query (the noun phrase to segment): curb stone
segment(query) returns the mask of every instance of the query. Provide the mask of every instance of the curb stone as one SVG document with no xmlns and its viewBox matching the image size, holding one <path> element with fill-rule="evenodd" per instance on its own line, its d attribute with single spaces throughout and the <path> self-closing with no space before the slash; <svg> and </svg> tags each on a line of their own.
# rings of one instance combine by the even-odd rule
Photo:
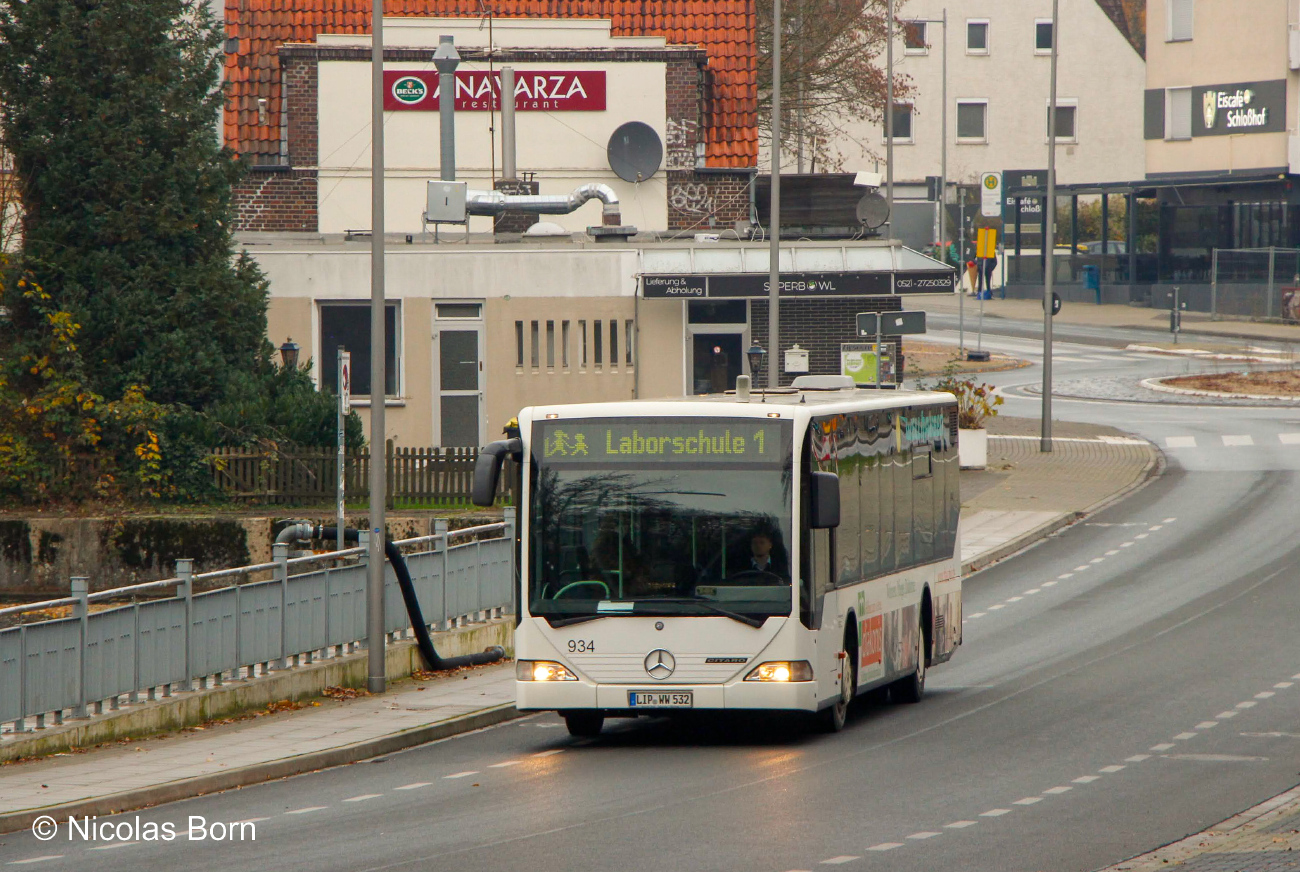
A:
<svg viewBox="0 0 1300 872">
<path fill-rule="evenodd" d="M 481 729 L 524 716 L 511 704 L 505 704 L 361 742 L 236 769 L 58 805 L 36 808 L 0 815 L 0 835 L 27 829 L 39 818 L 47 815 L 59 820 L 71 816 L 110 815 L 256 784 L 356 762 Z"/>
<path fill-rule="evenodd" d="M 1194 396 L 1217 398 L 1263 400 L 1272 401 L 1279 404 L 1294 403 L 1300 402 L 1300 398 L 1293 395 L 1266 395 L 1174 387 L 1162 383 L 1167 378 L 1179 378 L 1183 376 L 1145 378 L 1139 383 L 1145 388 L 1155 391 Z"/>
<path fill-rule="evenodd" d="M 961 573 L 963 577 L 976 573 L 987 567 L 1038 543 L 1055 533 L 1084 519 L 1128 497 L 1160 476 L 1166 468 L 1166 460 L 1164 454 L 1155 444 L 1143 439 L 1144 443 L 1151 449 L 1152 456 L 1134 481 L 1122 489 L 1106 497 L 1081 511 L 1063 513 L 1032 530 L 961 565 Z"/>
</svg>

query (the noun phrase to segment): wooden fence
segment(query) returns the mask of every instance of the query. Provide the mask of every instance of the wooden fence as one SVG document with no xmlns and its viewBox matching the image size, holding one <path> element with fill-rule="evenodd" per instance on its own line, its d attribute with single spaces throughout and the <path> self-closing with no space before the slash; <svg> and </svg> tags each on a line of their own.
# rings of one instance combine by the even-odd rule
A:
<svg viewBox="0 0 1300 872">
<path fill-rule="evenodd" d="M 224 448 L 214 450 L 209 459 L 215 485 L 231 499 L 262 503 L 333 503 L 337 485 L 337 454 L 333 449 L 305 448 L 263 451 L 258 449 Z M 469 503 L 474 470 L 478 454 L 478 448 L 395 448 L 391 440 L 386 444 L 387 498 L 388 508 L 436 507 Z M 364 500 L 369 493 L 370 451 L 347 452 L 344 459 L 345 491 L 349 501 Z M 511 503 L 514 497 L 512 462 L 507 460 L 497 497 Z"/>
</svg>

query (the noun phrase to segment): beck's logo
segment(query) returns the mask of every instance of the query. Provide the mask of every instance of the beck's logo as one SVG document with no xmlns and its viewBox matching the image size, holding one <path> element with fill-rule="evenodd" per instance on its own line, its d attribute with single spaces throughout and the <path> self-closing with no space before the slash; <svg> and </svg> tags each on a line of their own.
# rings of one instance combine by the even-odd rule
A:
<svg viewBox="0 0 1300 872">
<path fill-rule="evenodd" d="M 675 669 L 675 657 L 663 648 L 652 650 L 646 657 L 644 663 L 646 672 L 653 678 L 657 680 L 664 680 L 671 676 Z"/>
<path fill-rule="evenodd" d="M 406 105 L 414 105 L 425 99 L 428 92 L 428 88 L 425 82 L 415 76 L 406 76 L 397 80 L 392 87 L 393 98 Z"/>
<path fill-rule="evenodd" d="M 1218 99 L 1218 92 L 1214 90 L 1209 90 L 1204 93 L 1203 98 L 1203 116 L 1206 129 L 1213 129 L 1216 120 Z"/>
</svg>

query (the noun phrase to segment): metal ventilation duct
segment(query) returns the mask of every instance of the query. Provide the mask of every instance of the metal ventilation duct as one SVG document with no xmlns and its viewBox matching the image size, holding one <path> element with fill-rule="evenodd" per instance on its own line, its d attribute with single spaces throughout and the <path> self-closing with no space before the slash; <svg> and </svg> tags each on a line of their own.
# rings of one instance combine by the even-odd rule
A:
<svg viewBox="0 0 1300 872">
<path fill-rule="evenodd" d="M 621 225 L 620 205 L 617 193 L 607 185 L 599 183 L 589 183 L 580 186 L 567 195 L 524 195 L 506 194 L 499 191 L 471 190 L 467 192 L 466 211 L 469 215 L 498 215 L 507 211 L 516 211 L 537 214 L 571 214 L 591 199 L 599 199 L 603 204 L 603 224 L 608 227 Z"/>
</svg>

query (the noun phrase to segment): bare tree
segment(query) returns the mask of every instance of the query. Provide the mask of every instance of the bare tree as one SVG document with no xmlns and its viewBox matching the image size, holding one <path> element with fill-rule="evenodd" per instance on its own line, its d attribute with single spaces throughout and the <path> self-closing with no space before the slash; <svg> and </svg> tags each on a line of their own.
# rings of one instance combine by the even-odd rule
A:
<svg viewBox="0 0 1300 872">
<path fill-rule="evenodd" d="M 839 169 L 843 157 L 834 150 L 835 140 L 844 138 L 850 126 L 864 121 L 883 123 L 886 98 L 885 54 L 887 29 L 887 0 L 785 0 L 782 12 L 782 71 L 783 153 L 793 159 L 802 140 L 803 151 L 810 157 L 809 168 Z M 772 13 L 771 3 L 757 0 L 758 77 L 758 111 L 760 134 L 770 144 Z M 906 99 L 913 91 L 909 77 L 895 76 L 895 103 Z M 904 0 L 895 0 L 895 50 L 900 56 L 905 24 L 897 17 Z"/>
</svg>

